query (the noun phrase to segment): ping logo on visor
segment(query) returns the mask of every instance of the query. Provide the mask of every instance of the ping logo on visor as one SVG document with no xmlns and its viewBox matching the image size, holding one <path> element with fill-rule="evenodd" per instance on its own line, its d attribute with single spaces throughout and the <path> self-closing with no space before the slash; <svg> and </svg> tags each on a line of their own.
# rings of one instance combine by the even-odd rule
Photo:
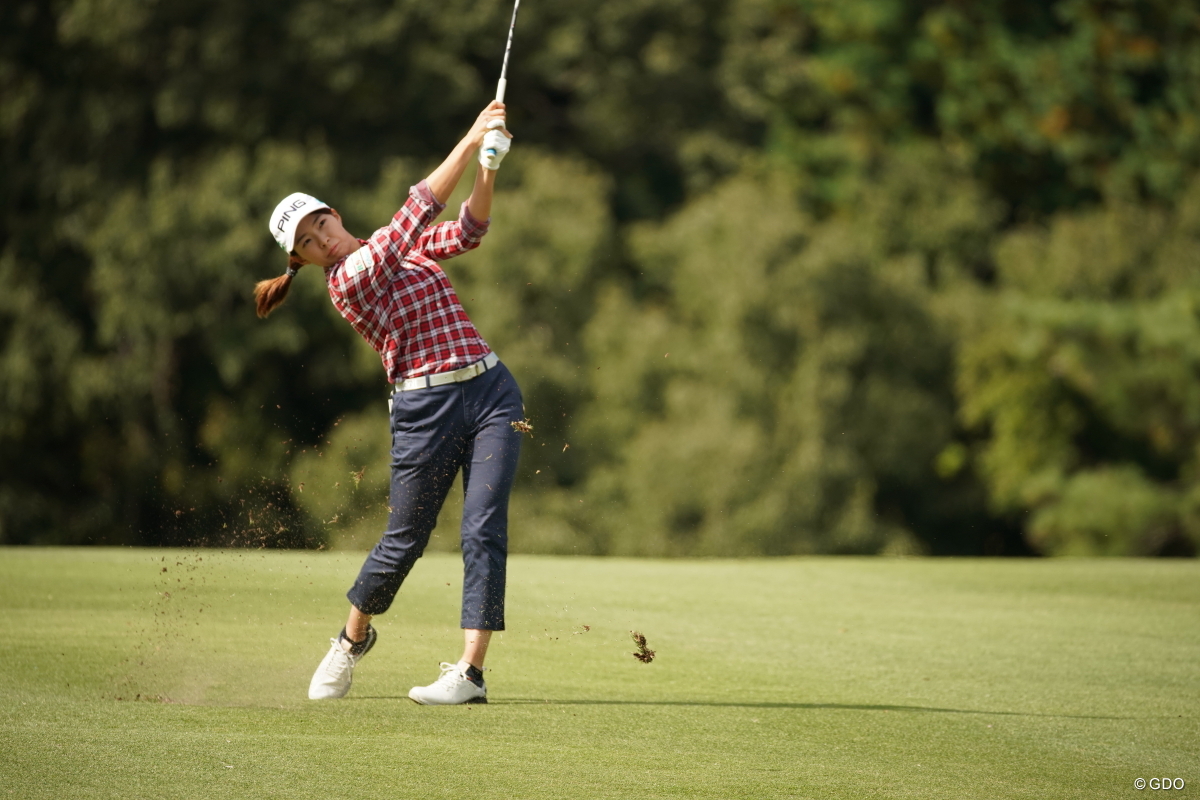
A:
<svg viewBox="0 0 1200 800">
<path fill-rule="evenodd" d="M 290 220 L 292 212 L 300 209 L 308 205 L 307 200 L 299 199 L 292 203 L 280 216 L 277 226 L 277 230 L 281 232 L 284 230 L 286 223 Z"/>
<path fill-rule="evenodd" d="M 295 233 L 299 223 L 306 215 L 330 207 L 313 196 L 297 192 L 286 197 L 277 205 L 272 213 L 269 225 L 272 234 L 279 246 L 288 253 L 294 249 Z"/>
</svg>

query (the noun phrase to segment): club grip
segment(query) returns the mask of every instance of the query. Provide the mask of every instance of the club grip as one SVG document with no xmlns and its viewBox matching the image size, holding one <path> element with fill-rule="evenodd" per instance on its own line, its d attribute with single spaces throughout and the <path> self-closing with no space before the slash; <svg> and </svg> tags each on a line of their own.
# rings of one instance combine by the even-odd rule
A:
<svg viewBox="0 0 1200 800">
<path fill-rule="evenodd" d="M 504 127 L 504 123 L 499 120 L 492 120 L 488 125 L 488 129 L 498 129 Z M 486 148 L 485 151 L 487 154 L 492 156 L 496 155 L 496 150 L 493 148 Z"/>
<path fill-rule="evenodd" d="M 498 81 L 497 87 L 496 98 L 496 102 L 504 102 L 505 92 L 506 92 L 507 80 L 502 76 Z M 496 151 L 492 148 L 489 148 L 485 151 L 490 155 L 495 155 Z"/>
</svg>

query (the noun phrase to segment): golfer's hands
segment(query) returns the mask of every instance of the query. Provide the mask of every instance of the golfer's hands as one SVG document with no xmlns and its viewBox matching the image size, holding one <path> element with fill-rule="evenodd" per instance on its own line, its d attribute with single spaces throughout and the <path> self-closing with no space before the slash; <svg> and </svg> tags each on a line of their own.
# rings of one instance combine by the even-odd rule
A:
<svg viewBox="0 0 1200 800">
<path fill-rule="evenodd" d="M 492 126 L 497 121 L 501 124 L 497 127 L 507 139 L 513 138 L 503 127 L 506 121 L 505 104 L 493 100 L 478 116 L 466 138 L 473 148 L 481 147 L 485 138 Z"/>
<path fill-rule="evenodd" d="M 498 127 L 503 123 L 497 122 L 491 122 L 493 128 L 486 133 L 479 151 L 479 162 L 486 169 L 494 171 L 498 169 L 502 160 L 509 150 L 511 135 L 504 128 Z"/>
</svg>

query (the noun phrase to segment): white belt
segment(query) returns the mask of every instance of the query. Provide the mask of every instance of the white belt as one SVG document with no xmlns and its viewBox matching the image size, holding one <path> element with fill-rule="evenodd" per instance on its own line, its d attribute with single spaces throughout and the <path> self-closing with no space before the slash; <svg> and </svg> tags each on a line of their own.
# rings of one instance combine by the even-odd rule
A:
<svg viewBox="0 0 1200 800">
<path fill-rule="evenodd" d="M 498 357 L 493 351 L 479 361 L 460 369 L 407 379 L 396 383 L 392 392 L 402 392 L 428 388 L 435 386 L 467 381 L 479 375 L 496 366 L 499 362 Z"/>
</svg>

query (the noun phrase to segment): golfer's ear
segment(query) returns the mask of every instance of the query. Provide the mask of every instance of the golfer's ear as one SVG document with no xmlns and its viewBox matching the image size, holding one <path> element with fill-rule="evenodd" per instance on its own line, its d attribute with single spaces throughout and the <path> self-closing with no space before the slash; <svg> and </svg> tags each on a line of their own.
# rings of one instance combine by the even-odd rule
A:
<svg viewBox="0 0 1200 800">
<path fill-rule="evenodd" d="M 299 269 L 306 263 L 296 256 L 290 255 L 287 271 L 284 275 L 271 279 L 258 282 L 254 288 L 257 316 L 264 319 L 285 300 L 293 277 Z"/>
</svg>

